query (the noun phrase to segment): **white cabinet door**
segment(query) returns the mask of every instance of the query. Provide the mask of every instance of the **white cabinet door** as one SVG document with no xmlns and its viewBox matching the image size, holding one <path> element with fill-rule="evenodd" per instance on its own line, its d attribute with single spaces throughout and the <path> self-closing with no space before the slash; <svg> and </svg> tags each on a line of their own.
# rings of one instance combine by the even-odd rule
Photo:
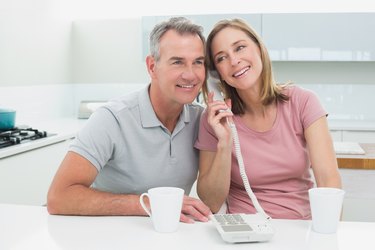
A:
<svg viewBox="0 0 375 250">
<path fill-rule="evenodd" d="M 291 61 L 375 61 L 375 22 L 375 13 L 307 13 L 299 14 L 262 14 L 262 36 L 269 50 L 272 60 Z"/>
<path fill-rule="evenodd" d="M 342 131 L 340 130 L 330 130 L 330 133 L 333 141 L 338 141 L 338 142 L 342 141 Z"/>
<path fill-rule="evenodd" d="M 224 19 L 228 19 L 239 18 L 244 20 L 250 25 L 257 31 L 260 36 L 261 32 L 261 14 L 208 14 L 204 15 L 184 15 L 195 23 L 202 26 L 204 30 L 204 34 L 206 38 L 212 29 L 215 24 L 220 20 Z M 142 32 L 143 40 L 142 38 L 143 56 L 144 59 L 149 53 L 149 35 L 152 30 L 157 23 L 164 21 L 172 17 L 173 16 L 143 16 L 142 19 Z"/>
<path fill-rule="evenodd" d="M 345 141 L 351 142 L 366 143 L 375 143 L 375 131 L 351 131 L 345 130 L 343 131 L 342 140 Z"/>
<path fill-rule="evenodd" d="M 46 204 L 46 198 L 49 186 L 60 164 L 66 153 L 71 140 L 66 140 L 61 142 L 33 150 L 22 153 L 9 157 L 0 159 L 0 203 L 24 204 L 29 205 L 42 205 Z"/>
<path fill-rule="evenodd" d="M 208 35 L 218 21 L 225 19 L 230 19 L 237 18 L 242 19 L 246 22 L 261 35 L 261 14 L 214 14 L 210 15 L 197 15 L 187 16 L 188 18 L 192 20 L 196 23 L 202 25 L 204 29 L 204 33 L 206 37 L 206 39 Z"/>
<path fill-rule="evenodd" d="M 370 221 L 375 222 L 375 185 L 374 181 L 375 175 L 375 170 L 346 169 L 339 169 L 342 180 L 342 187 L 346 192 L 343 205 L 343 212 L 342 219 L 345 221 L 363 221 L 368 222 Z"/>
</svg>

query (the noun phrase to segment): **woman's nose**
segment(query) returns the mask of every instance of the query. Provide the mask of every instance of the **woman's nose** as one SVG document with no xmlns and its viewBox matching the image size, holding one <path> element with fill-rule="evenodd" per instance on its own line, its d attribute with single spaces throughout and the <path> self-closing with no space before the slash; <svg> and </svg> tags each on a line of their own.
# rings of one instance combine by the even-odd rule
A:
<svg viewBox="0 0 375 250">
<path fill-rule="evenodd" d="M 232 56 L 231 59 L 231 64 L 234 66 L 240 63 L 240 61 L 236 56 Z"/>
</svg>

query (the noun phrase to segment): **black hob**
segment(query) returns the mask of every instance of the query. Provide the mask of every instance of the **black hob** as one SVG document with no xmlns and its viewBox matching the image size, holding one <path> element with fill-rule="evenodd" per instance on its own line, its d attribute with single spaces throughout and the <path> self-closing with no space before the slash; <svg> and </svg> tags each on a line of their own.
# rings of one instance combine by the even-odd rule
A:
<svg viewBox="0 0 375 250">
<path fill-rule="evenodd" d="M 0 131 L 0 148 L 3 148 L 19 144 L 36 140 L 47 137 L 48 133 L 46 131 L 42 131 L 29 127 L 24 126 L 20 127 L 16 127 L 12 129 L 4 131 Z"/>
</svg>

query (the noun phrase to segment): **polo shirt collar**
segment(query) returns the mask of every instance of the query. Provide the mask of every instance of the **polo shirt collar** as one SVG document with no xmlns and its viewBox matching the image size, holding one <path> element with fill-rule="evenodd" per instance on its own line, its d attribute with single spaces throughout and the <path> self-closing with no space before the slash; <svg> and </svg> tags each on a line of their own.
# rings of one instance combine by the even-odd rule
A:
<svg viewBox="0 0 375 250">
<path fill-rule="evenodd" d="M 159 126 L 164 127 L 164 126 L 157 117 L 152 106 L 151 101 L 149 96 L 149 92 L 150 84 L 148 86 L 143 89 L 140 93 L 138 98 L 139 100 L 140 115 L 141 121 L 143 127 L 155 127 Z M 176 126 L 177 127 L 181 122 L 185 123 L 189 123 L 190 121 L 190 116 L 188 106 L 188 104 L 185 104 Z"/>
</svg>

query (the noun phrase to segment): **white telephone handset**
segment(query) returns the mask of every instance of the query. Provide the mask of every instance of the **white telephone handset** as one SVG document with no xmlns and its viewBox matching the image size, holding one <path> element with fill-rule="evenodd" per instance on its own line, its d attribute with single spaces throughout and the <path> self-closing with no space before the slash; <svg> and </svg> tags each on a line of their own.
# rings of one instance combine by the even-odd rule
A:
<svg viewBox="0 0 375 250">
<path fill-rule="evenodd" d="M 244 186 L 257 212 L 256 214 L 215 214 L 211 216 L 211 219 L 214 223 L 221 236 L 225 241 L 233 243 L 242 242 L 268 241 L 274 236 L 275 231 L 270 222 L 271 217 L 267 215 L 259 203 L 251 188 L 249 181 L 246 174 L 242 156 L 238 134 L 234 123 L 227 120 L 228 124 L 230 127 L 233 138 L 236 155 L 242 180 L 243 180 Z M 214 92 L 214 100 L 224 100 L 224 98 L 218 84 L 218 79 L 213 78 L 209 78 L 207 82 L 208 86 L 208 90 Z"/>
</svg>

